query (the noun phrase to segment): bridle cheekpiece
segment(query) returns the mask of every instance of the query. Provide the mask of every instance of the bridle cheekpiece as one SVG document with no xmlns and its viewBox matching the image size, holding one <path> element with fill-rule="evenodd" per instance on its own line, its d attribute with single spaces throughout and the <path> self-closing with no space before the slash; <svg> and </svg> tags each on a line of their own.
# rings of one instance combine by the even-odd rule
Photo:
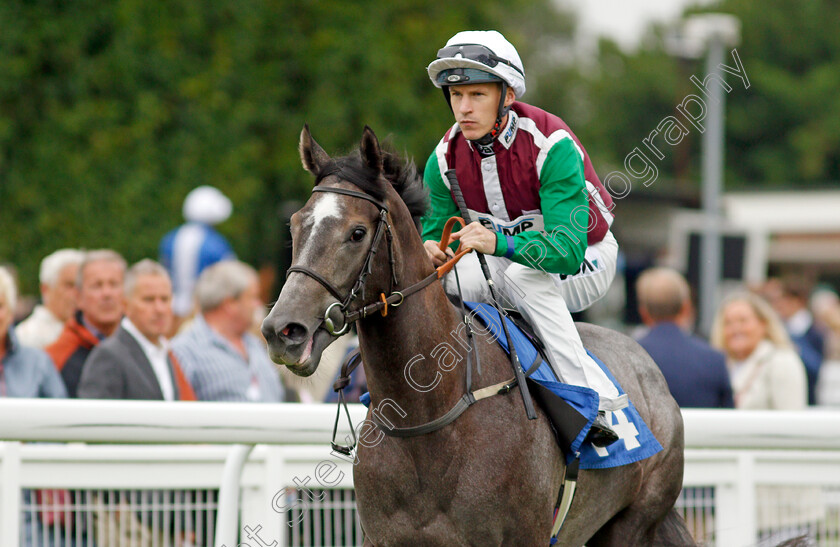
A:
<svg viewBox="0 0 840 547">
<path fill-rule="evenodd" d="M 392 243 L 393 237 L 390 225 L 387 220 L 388 210 L 387 205 L 364 192 L 341 188 L 315 185 L 312 192 L 330 192 L 366 200 L 375 205 L 379 211 L 379 215 L 372 242 L 357 279 L 347 295 L 342 296 L 336 288 L 322 276 L 313 270 L 304 266 L 293 266 L 288 269 L 287 275 L 296 272 L 302 273 L 312 278 L 324 287 L 337 301 L 327 307 L 324 317 L 324 326 L 329 333 L 334 336 L 341 336 L 348 331 L 351 323 L 367 315 L 366 306 L 354 312 L 346 312 L 352 303 L 360 296 L 364 299 L 364 290 L 366 281 L 372 270 L 374 257 L 380 244 L 383 234 L 386 239 L 391 271 L 390 288 L 389 293 L 399 295 L 399 301 L 389 304 L 397 308 L 402 302 L 402 294 L 392 292 L 397 283 Z M 339 309 L 344 317 L 343 326 L 337 329 L 331 315 L 335 307 Z M 319 174 L 318 181 L 330 174 L 338 173 L 338 167 L 332 169 L 328 169 Z"/>
</svg>

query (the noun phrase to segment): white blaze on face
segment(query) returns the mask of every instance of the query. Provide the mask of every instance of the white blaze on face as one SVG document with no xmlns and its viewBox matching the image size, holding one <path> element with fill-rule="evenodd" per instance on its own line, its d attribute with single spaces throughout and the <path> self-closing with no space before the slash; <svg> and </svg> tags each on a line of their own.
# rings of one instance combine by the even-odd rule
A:
<svg viewBox="0 0 840 547">
<path fill-rule="evenodd" d="M 311 241 L 315 238 L 325 220 L 329 218 L 341 218 L 343 214 L 343 207 L 338 195 L 331 193 L 324 193 L 314 206 L 310 214 L 304 221 L 306 225 L 311 225 L 309 241 L 301 251 L 301 263 L 306 257 L 307 253 L 311 246 Z"/>
</svg>

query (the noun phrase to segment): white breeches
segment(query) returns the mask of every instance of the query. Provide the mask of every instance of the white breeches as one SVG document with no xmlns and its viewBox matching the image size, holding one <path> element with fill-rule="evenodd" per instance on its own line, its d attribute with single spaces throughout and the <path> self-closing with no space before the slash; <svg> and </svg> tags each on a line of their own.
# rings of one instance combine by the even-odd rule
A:
<svg viewBox="0 0 840 547">
<path fill-rule="evenodd" d="M 585 264 L 577 274 L 562 277 L 522 265 L 505 258 L 486 255 L 487 263 L 496 286 L 497 295 L 502 306 L 515 308 L 532 326 L 545 345 L 555 374 L 565 383 L 591 388 L 600 395 L 602 410 L 617 410 L 626 405 L 626 396 L 619 397 L 618 390 L 592 358 L 586 353 L 571 316 L 571 311 L 582 311 L 605 294 L 615 275 L 618 245 L 613 235 L 609 232 L 603 241 L 588 248 L 585 257 L 591 268 Z M 474 252 L 463 257 L 457 265 L 463 299 L 468 301 L 491 302 L 491 295 Z M 457 295 L 455 274 L 451 273 L 444 278 L 445 291 Z"/>
</svg>

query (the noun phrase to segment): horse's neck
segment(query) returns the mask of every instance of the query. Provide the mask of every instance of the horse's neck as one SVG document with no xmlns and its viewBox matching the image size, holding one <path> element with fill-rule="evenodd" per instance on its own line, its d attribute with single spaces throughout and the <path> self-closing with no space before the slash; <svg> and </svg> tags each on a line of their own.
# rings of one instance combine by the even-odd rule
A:
<svg viewBox="0 0 840 547">
<path fill-rule="evenodd" d="M 408 297 L 401 306 L 384 317 L 377 316 L 360 321 L 359 338 L 372 404 L 376 405 L 386 399 L 393 401 L 408 414 L 404 423 L 414 425 L 438 417 L 455 403 L 465 392 L 466 352 L 463 348 L 464 340 L 463 329 L 457 329 L 460 323 L 459 316 L 446 297 L 439 283 L 435 283 L 420 292 Z M 452 364 L 453 356 L 458 364 L 446 373 L 438 364 Z M 448 350 L 442 343 L 455 350 L 459 355 L 444 355 Z M 440 350 L 433 353 L 437 346 Z"/>
</svg>

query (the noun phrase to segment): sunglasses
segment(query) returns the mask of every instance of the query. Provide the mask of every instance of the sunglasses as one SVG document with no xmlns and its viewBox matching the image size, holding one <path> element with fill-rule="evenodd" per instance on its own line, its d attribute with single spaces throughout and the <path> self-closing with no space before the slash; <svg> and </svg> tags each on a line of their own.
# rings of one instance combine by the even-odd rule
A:
<svg viewBox="0 0 840 547">
<path fill-rule="evenodd" d="M 440 49 L 437 54 L 437 59 L 446 58 L 452 58 L 460 54 L 462 58 L 479 62 L 489 67 L 494 67 L 501 63 L 508 65 L 524 76 L 523 72 L 508 60 L 497 56 L 494 52 L 485 46 L 474 44 L 462 44 L 445 47 Z"/>
</svg>

